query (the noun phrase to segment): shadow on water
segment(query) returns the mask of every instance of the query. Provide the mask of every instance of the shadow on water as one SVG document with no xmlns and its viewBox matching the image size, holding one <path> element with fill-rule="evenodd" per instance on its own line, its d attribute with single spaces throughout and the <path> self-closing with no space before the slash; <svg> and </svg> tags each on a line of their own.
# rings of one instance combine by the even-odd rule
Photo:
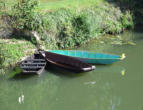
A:
<svg viewBox="0 0 143 110">
<path fill-rule="evenodd" d="M 134 32 L 143 33 L 143 24 L 137 24 L 134 29 Z"/>
<path fill-rule="evenodd" d="M 134 29 L 134 33 L 132 33 L 134 37 L 135 36 L 133 39 L 135 41 L 139 41 L 143 40 L 143 34 L 142 36 L 143 32 L 143 26 L 138 26 Z"/>
<path fill-rule="evenodd" d="M 75 77 L 79 77 L 85 74 L 85 72 L 80 72 L 72 71 L 62 68 L 54 66 L 51 66 L 50 64 L 50 66 L 46 68 L 46 69 L 49 74 L 53 74 L 57 76 L 63 77 L 67 77 L 71 78 Z"/>
<path fill-rule="evenodd" d="M 83 76 L 83 75 L 87 73 L 88 72 L 79 72 L 67 70 L 66 69 L 54 66 L 51 66 L 51 65 L 46 68 L 44 69 L 46 70 L 39 75 L 35 74 L 22 74 L 20 67 L 16 67 L 8 72 L 9 74 L 9 80 L 24 80 L 29 79 L 34 77 L 38 77 L 36 76 L 40 77 L 42 76 L 43 77 L 44 75 L 44 78 L 46 74 L 51 74 L 61 77 L 66 77 L 70 78 Z"/>
<path fill-rule="evenodd" d="M 28 79 L 32 77 L 36 76 L 36 74 L 31 74 L 25 75 L 27 74 L 22 74 L 22 72 L 19 66 L 14 67 L 16 68 L 11 69 L 8 71 L 6 72 L 9 73 L 8 78 L 10 80 L 23 80 Z"/>
<path fill-rule="evenodd" d="M 125 70 L 126 69 L 121 66 L 112 64 L 113 65 L 96 65 L 96 69 L 92 71 L 86 72 L 78 72 L 67 70 L 63 68 L 57 67 L 52 65 L 48 65 L 48 67 L 46 68 L 44 72 L 39 75 L 35 74 L 22 74 L 19 67 L 17 67 L 9 72 L 10 73 L 9 78 L 11 80 L 23 80 L 30 79 L 34 77 L 48 77 L 48 74 L 53 75 L 60 77 L 70 78 L 74 78 L 83 76 L 91 72 L 102 73 L 107 72 L 105 73 L 115 72 L 115 73 L 117 72 L 122 74 L 123 70 L 124 72 Z"/>
<path fill-rule="evenodd" d="M 10 80 L 14 80 L 12 79 L 17 80 L 23 80 L 31 78 L 37 75 L 35 74 L 31 74 L 25 75 L 21 73 L 17 73 L 19 74 L 16 74 L 12 77 L 10 77 Z"/>
</svg>

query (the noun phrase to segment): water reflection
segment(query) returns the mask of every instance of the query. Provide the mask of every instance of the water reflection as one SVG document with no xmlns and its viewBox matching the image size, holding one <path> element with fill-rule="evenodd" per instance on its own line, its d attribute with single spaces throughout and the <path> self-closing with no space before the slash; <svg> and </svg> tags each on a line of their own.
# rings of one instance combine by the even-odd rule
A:
<svg viewBox="0 0 143 110">
<path fill-rule="evenodd" d="M 19 96 L 18 99 L 19 104 L 25 103 L 24 102 L 24 95 L 23 94 Z"/>
<path fill-rule="evenodd" d="M 35 110 L 37 109 L 39 110 L 43 104 L 43 101 L 48 101 L 45 103 L 51 103 L 50 100 L 52 100 L 56 93 L 58 88 L 59 83 L 57 82 L 59 78 L 56 76 L 48 74 L 44 74 L 43 72 L 42 76 L 39 77 L 35 76 L 27 78 L 21 79 L 23 78 L 18 78 L 18 80 L 14 78 L 15 79 L 7 79 L 7 78 L 0 82 L 0 97 L 2 97 L 0 103 L 0 105 L 5 105 L 10 102 L 12 104 L 9 104 L 9 108 L 11 108 L 11 110 L 16 110 L 15 108 L 19 109 L 23 109 L 23 110 L 27 109 L 28 110 L 36 108 Z M 23 105 L 27 105 L 25 106 L 20 106 L 17 104 L 21 103 Z M 6 107 L 2 106 L 5 108 L 2 110 L 4 110 L 8 107 L 4 106 Z M 50 104 L 48 108 L 50 109 Z M 16 102 L 18 101 L 19 103 Z M 25 99 L 27 100 L 24 100 Z"/>
<path fill-rule="evenodd" d="M 70 72 L 62 71 L 54 69 L 50 69 L 39 76 L 25 76 L 19 74 L 11 78 L 12 77 L 7 76 L 3 77 L 3 82 L 1 79 L 0 91 L 1 89 L 0 96 L 2 98 L 0 102 L 0 105 L 6 105 L 10 100 L 11 102 L 12 103 L 8 106 L 12 109 L 16 109 L 15 108 L 16 105 L 18 109 L 29 109 L 27 110 L 34 109 L 50 109 L 54 110 L 61 109 L 61 110 L 66 109 L 77 109 L 77 107 L 84 110 L 96 109 L 111 110 L 111 109 L 116 110 L 115 108 L 119 105 L 119 102 L 120 98 L 110 93 L 112 93 L 112 89 L 116 87 L 116 80 L 113 84 L 112 77 L 120 77 L 121 73 L 121 72 L 124 68 L 120 66 L 114 65 L 105 66 L 103 65 L 99 65 L 96 70 L 89 72 L 81 74 L 74 74 Z M 105 76 L 107 73 L 110 77 Z M 5 106 L 4 109 L 6 109 Z"/>
</svg>

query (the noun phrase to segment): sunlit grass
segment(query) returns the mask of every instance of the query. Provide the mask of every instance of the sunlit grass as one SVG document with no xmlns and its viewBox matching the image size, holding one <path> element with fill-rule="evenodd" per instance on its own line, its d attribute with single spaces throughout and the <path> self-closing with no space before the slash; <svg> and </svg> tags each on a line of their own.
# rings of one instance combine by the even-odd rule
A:
<svg viewBox="0 0 143 110">
<path fill-rule="evenodd" d="M 61 8 L 67 8 L 74 9 L 78 9 L 91 6 L 92 5 L 96 5 L 100 3 L 102 3 L 103 0 L 41 0 L 40 7 L 39 5 L 39 10 L 55 10 Z"/>
<path fill-rule="evenodd" d="M 88 7 L 92 5 L 96 5 L 101 3 L 105 0 L 39 0 L 40 2 L 38 9 L 38 11 L 56 10 L 62 8 L 78 9 Z M 18 0 L 5 0 L 6 11 L 7 10 L 11 10 L 11 6 L 12 6 L 17 3 Z"/>
<path fill-rule="evenodd" d="M 22 59 L 20 58 L 22 58 L 31 54 L 32 54 L 32 52 L 35 48 L 35 47 L 31 42 L 24 40 L 19 40 L 12 38 L 14 39 L 0 39 L 0 44 L 1 42 L 0 48 L 1 52 L 5 54 L 2 56 L 5 58 L 2 58 L 6 60 L 3 61 L 3 66 L 5 67 L 9 67 L 7 66 L 12 65 L 16 63 Z M 5 45 L 2 45 L 3 44 Z"/>
</svg>

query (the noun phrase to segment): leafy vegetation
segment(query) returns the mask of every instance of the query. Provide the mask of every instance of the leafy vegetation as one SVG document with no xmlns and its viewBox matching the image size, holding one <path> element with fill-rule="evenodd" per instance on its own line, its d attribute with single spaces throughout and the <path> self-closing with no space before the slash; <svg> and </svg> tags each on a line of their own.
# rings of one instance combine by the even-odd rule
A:
<svg viewBox="0 0 143 110">
<path fill-rule="evenodd" d="M 12 22 L 8 23 L 16 31 L 15 33 L 19 32 L 18 31 L 22 32 L 26 30 L 30 31 L 34 31 L 38 33 L 40 37 L 39 43 L 47 49 L 48 49 L 71 48 L 85 43 L 92 39 L 98 39 L 102 36 L 100 35 L 109 34 L 118 34 L 125 30 L 125 29 L 132 28 L 134 24 L 133 23 L 132 13 L 129 11 L 122 12 L 119 7 L 114 6 L 113 4 L 109 4 L 108 2 L 102 2 L 102 0 L 96 0 L 98 1 L 92 0 L 70 0 L 69 4 L 68 2 L 64 0 L 60 2 L 55 2 L 60 4 L 55 10 L 54 6 L 49 7 L 50 4 L 53 4 L 53 2 L 50 3 L 41 9 L 42 3 L 39 6 L 39 2 L 36 0 L 19 0 L 13 7 L 12 5 L 11 11 L 8 15 Z M 0 51 L 5 51 L 0 53 L 5 53 L 5 56 L 4 54 L 0 54 L 0 59 L 2 63 L 0 63 L 2 65 L 5 67 L 9 66 L 17 62 L 23 57 L 31 54 L 32 49 L 36 47 L 32 44 L 36 44 L 34 40 L 31 40 L 32 42 L 20 40 L 22 38 L 23 40 L 23 35 L 17 36 L 18 40 L 15 39 L 15 36 L 10 36 L 11 39 L 3 40 L 5 39 L 0 39 L 3 42 L 9 41 L 2 46 L 0 46 Z M 62 4 L 62 3 L 67 4 L 65 8 Z M 69 6 L 70 1 L 71 2 L 72 2 L 71 6 Z M 53 9 L 50 12 L 49 9 Z M 78 4 L 77 6 L 74 4 Z M 29 48 L 29 50 L 26 49 Z M 81 5 L 80 7 L 78 6 Z"/>
<path fill-rule="evenodd" d="M 119 6 L 121 7 L 124 12 L 124 10 L 128 10 L 132 11 L 133 15 L 131 16 L 134 16 L 134 23 L 137 24 L 143 24 L 142 17 L 143 19 L 143 7 L 142 3 L 143 5 L 143 0 L 115 0 L 115 2 L 121 4 Z"/>
<path fill-rule="evenodd" d="M 19 30 L 23 29 L 36 31 L 40 34 L 42 42 L 42 45 L 49 49 L 50 48 L 70 48 L 76 46 L 78 46 L 90 40 L 90 39 L 97 38 L 101 35 L 108 33 L 111 34 L 116 34 L 121 33 L 124 29 L 129 28 L 133 26 L 132 16 L 131 16 L 130 12 L 128 12 L 122 13 L 121 10 L 113 5 L 109 5 L 108 3 L 104 3 L 101 5 L 96 5 L 89 8 L 82 9 L 80 10 L 60 9 L 55 11 L 49 12 L 47 12 L 43 14 L 36 11 L 35 10 L 38 4 L 36 1 L 26 0 L 26 1 L 21 0 L 20 5 L 19 3 L 14 6 L 13 9 L 14 10 L 12 15 L 14 19 L 13 20 L 13 27 Z"/>
<path fill-rule="evenodd" d="M 36 24 L 36 20 L 39 21 L 35 18 L 37 18 L 36 15 L 35 9 L 38 4 L 38 3 L 37 1 L 25 0 L 21 0 L 15 5 L 14 5 L 12 9 L 13 11 L 12 15 L 14 20 L 12 21 L 14 21 L 12 25 L 13 25 L 14 28 L 19 29 L 27 29 L 31 30 L 33 28 L 37 28 Z M 33 25 L 34 23 L 34 27 Z"/>
</svg>

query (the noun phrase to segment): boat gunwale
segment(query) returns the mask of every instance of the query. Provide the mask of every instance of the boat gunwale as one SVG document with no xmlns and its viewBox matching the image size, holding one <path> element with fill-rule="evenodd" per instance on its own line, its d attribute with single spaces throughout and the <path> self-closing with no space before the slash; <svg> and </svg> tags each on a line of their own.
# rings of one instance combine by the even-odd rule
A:
<svg viewBox="0 0 143 110">
<path fill-rule="evenodd" d="M 122 55 L 120 55 L 112 54 L 110 55 L 119 56 L 121 57 L 117 58 L 92 58 L 82 57 L 82 58 L 78 56 L 73 56 L 62 54 L 61 55 L 69 56 L 72 57 L 82 59 L 86 59 L 84 58 L 88 59 L 92 59 L 91 60 L 95 59 L 99 60 L 97 59 L 104 60 L 112 60 L 110 59 L 115 60 L 123 60 L 122 56 L 124 54 L 123 52 Z M 56 50 L 59 51 L 73 51 L 74 53 L 74 50 Z M 101 54 L 99 53 L 89 52 L 88 53 L 96 55 L 94 54 Z M 61 54 L 59 53 L 53 52 L 50 50 L 47 51 L 58 54 Z M 80 50 L 82 51 L 84 52 L 88 52 L 87 51 Z M 105 54 L 109 54 L 107 53 L 102 53 Z M 79 50 L 77 50 L 79 51 L 81 51 Z"/>
</svg>

